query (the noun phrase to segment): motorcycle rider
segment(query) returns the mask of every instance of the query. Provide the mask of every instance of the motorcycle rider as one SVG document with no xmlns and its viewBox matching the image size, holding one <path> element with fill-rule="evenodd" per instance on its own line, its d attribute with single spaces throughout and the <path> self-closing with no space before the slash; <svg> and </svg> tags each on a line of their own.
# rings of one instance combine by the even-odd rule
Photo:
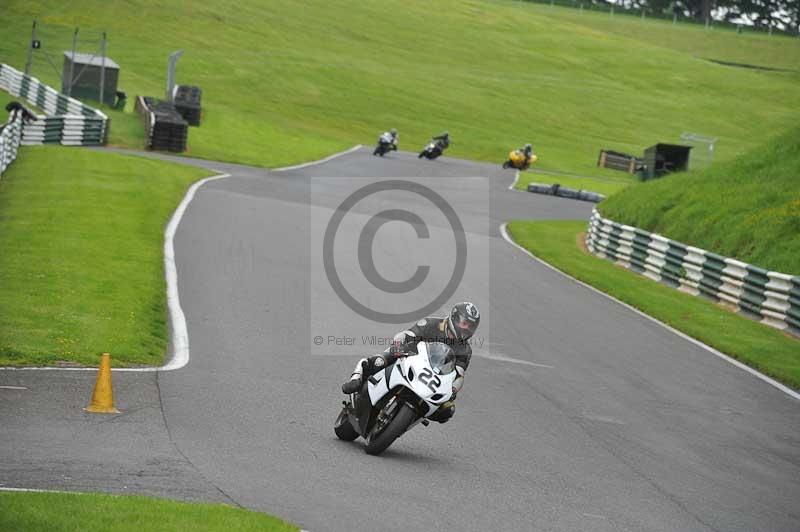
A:
<svg viewBox="0 0 800 532">
<path fill-rule="evenodd" d="M 443 423 L 448 421 L 454 414 L 456 396 L 463 386 L 465 372 L 470 362 L 472 351 L 469 340 L 474 334 L 480 322 L 480 314 L 476 306 L 468 301 L 454 305 L 447 317 L 431 317 L 420 320 L 410 327 L 394 336 L 392 346 L 381 354 L 362 359 L 357 363 L 350 379 L 342 387 L 343 394 L 357 393 L 362 388 L 363 379 L 373 375 L 409 352 L 416 353 L 417 342 L 441 342 L 450 346 L 454 351 L 457 376 L 453 384 L 453 396 L 438 409 L 429 419 Z"/>
<path fill-rule="evenodd" d="M 449 135 L 449 131 L 444 131 L 441 135 L 432 137 L 432 139 L 436 144 L 440 145 L 442 150 L 448 148 L 450 143 Z"/>
<path fill-rule="evenodd" d="M 379 142 L 382 143 L 390 144 L 393 150 L 397 150 L 399 138 L 398 132 L 394 127 L 387 132 L 385 132 L 379 137 Z"/>
<path fill-rule="evenodd" d="M 512 166 L 521 170 L 525 170 L 529 168 L 529 166 L 537 160 L 537 156 L 533 153 L 531 144 L 527 143 L 524 147 L 515 150 L 509 155 L 509 160 L 504 163 L 503 168 L 507 168 Z"/>
<path fill-rule="evenodd" d="M 525 161 L 529 161 L 531 158 L 533 152 L 532 151 L 532 144 L 528 143 L 520 150 L 525 157 Z"/>
<path fill-rule="evenodd" d="M 396 129 L 392 128 L 391 130 L 381 134 L 378 139 L 378 144 L 373 152 L 373 155 L 381 155 L 389 151 L 396 151 L 398 148 L 398 144 L 399 136 Z"/>
</svg>

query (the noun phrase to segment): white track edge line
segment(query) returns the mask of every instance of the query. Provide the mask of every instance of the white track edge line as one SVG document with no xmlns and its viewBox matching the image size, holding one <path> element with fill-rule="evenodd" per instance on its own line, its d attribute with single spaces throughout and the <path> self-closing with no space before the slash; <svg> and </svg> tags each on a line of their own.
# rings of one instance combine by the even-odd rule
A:
<svg viewBox="0 0 800 532">
<path fill-rule="evenodd" d="M 707 351 L 767 383 L 795 399 L 800 401 L 800 394 L 781 383 L 743 363 L 690 336 L 626 303 L 566 273 L 536 256 L 532 253 L 512 240 L 507 231 L 507 222 L 500 226 L 500 233 L 506 241 L 536 261 L 550 269 L 599 294 L 617 303 L 639 315 L 663 327 L 682 338 Z"/>
<path fill-rule="evenodd" d="M 160 368 L 131 368 L 131 371 L 144 371 L 151 370 L 169 371 L 183 368 L 189 361 L 190 356 L 189 349 L 189 338 L 184 313 L 180 304 L 178 289 L 177 270 L 175 261 L 174 238 L 177 229 L 182 219 L 184 213 L 199 188 L 206 183 L 212 181 L 230 177 L 230 174 L 225 173 L 203 179 L 193 184 L 189 189 L 170 220 L 165 231 L 164 254 L 168 306 L 172 328 L 173 355 L 171 360 L 165 365 Z"/>
<path fill-rule="evenodd" d="M 515 173 L 515 177 L 513 182 L 508 188 L 508 190 L 514 190 L 520 176 L 520 172 L 518 169 Z"/>
<path fill-rule="evenodd" d="M 293 170 L 321 164 L 351 153 L 363 147 L 363 146 L 359 144 L 347 150 L 339 152 L 319 160 L 296 165 L 272 169 L 269 171 L 276 172 L 280 172 Z"/>
<path fill-rule="evenodd" d="M 24 488 L 6 487 L 0 486 L 0 491 L 11 492 L 23 492 L 46 493 L 79 494 L 87 494 L 84 492 L 73 492 L 58 490 L 38 489 L 28 488 Z"/>
</svg>

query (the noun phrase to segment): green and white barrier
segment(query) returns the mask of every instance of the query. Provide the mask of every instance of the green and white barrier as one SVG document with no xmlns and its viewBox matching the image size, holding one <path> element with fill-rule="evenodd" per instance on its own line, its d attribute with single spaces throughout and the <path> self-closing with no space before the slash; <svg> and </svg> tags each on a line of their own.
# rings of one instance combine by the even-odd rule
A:
<svg viewBox="0 0 800 532">
<path fill-rule="evenodd" d="M 16 159 L 22 136 L 22 117 L 20 112 L 12 112 L 7 123 L 0 132 L 0 177 L 9 165 Z"/>
<path fill-rule="evenodd" d="M 739 311 L 773 327 L 800 335 L 800 277 L 767 270 L 672 240 L 665 237 L 603 218 L 595 208 L 589 224 L 586 243 L 592 253 L 615 262 L 654 280 L 661 282 L 693 295 L 700 295 L 732 305 Z"/>
<path fill-rule="evenodd" d="M 25 74 L 4 63 L 0 63 L 0 88 L 15 96 L 26 99 L 28 103 L 44 111 L 47 115 L 37 115 L 37 121 L 23 124 L 22 145 L 28 145 L 50 143 L 69 145 L 101 145 L 106 143 L 109 122 L 108 117 L 100 111 L 84 104 L 78 100 L 65 95 L 42 83 L 38 79 Z"/>
</svg>

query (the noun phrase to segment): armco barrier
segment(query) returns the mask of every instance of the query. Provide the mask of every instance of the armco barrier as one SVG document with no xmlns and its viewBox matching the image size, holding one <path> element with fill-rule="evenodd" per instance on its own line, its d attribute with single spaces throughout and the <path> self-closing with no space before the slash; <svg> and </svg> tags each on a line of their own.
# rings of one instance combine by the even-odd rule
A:
<svg viewBox="0 0 800 532">
<path fill-rule="evenodd" d="M 67 145 L 95 145 L 106 144 L 109 122 L 108 117 L 100 111 L 88 106 L 73 98 L 69 97 L 42 83 L 37 79 L 23 73 L 6 64 L 0 63 L 0 88 L 14 95 L 25 99 L 31 104 L 43 110 L 47 114 L 37 116 L 37 121 L 23 124 L 22 145 L 57 143 Z"/>
<path fill-rule="evenodd" d="M 766 270 L 734 259 L 728 258 L 651 233 L 638 228 L 620 224 L 602 217 L 595 208 L 590 220 L 586 242 L 588 248 L 596 255 L 609 259 L 652 279 L 672 286 L 690 294 L 705 296 L 715 301 L 731 304 L 740 312 L 773 327 L 800 336 L 800 277 Z"/>
<path fill-rule="evenodd" d="M 589 191 L 583 190 L 577 190 L 555 184 L 551 185 L 535 183 L 529 183 L 527 190 L 534 193 L 550 195 L 579 200 L 597 203 L 605 199 L 604 195 Z"/>
<path fill-rule="evenodd" d="M 19 111 L 12 111 L 7 122 L 0 133 L 0 177 L 6 169 L 15 159 L 17 155 L 22 136 L 23 122 L 22 113 Z"/>
</svg>

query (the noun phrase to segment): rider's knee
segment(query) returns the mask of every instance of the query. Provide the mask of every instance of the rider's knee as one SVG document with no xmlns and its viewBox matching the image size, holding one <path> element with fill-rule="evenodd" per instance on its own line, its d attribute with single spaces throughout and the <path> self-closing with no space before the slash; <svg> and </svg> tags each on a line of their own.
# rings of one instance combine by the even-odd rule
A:
<svg viewBox="0 0 800 532">
<path fill-rule="evenodd" d="M 455 405 L 451 403 L 443 405 L 433 414 L 429 418 L 440 423 L 444 423 L 448 421 L 453 417 L 455 410 Z"/>
</svg>

